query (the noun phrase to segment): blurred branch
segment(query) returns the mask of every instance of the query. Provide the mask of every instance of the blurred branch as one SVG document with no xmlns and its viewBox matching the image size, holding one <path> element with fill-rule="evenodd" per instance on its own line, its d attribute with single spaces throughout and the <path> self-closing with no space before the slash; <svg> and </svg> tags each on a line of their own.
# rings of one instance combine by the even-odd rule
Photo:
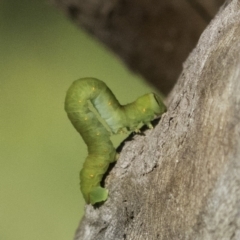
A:
<svg viewBox="0 0 240 240">
<path fill-rule="evenodd" d="M 101 0 L 95 1 L 73 0 L 51 0 L 80 26 L 97 38 L 117 54 L 130 69 L 140 74 L 147 80 L 161 90 L 162 92 L 167 93 L 173 86 L 182 69 L 182 63 L 195 45 L 200 35 L 212 16 L 214 16 L 217 10 L 224 0 L 177 0 L 164 0 L 160 1 L 148 0 Z"/>
</svg>

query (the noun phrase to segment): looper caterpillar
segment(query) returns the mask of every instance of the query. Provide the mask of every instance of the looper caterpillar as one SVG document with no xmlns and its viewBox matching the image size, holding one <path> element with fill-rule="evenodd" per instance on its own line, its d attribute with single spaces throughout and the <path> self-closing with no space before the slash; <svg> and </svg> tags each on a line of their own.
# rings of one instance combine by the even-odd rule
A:
<svg viewBox="0 0 240 240">
<path fill-rule="evenodd" d="M 88 147 L 88 155 L 85 161 L 82 169 L 80 173 L 81 191 L 87 204 L 88 203 L 95 204 L 95 203 L 105 201 L 108 196 L 108 190 L 100 186 L 101 179 L 108 168 L 110 163 L 116 161 L 116 152 L 110 139 L 110 134 L 116 134 L 124 130 L 133 131 L 139 131 L 139 126 L 145 124 L 152 129 L 151 121 L 157 116 L 161 115 L 166 111 L 166 107 L 158 96 L 152 93 L 147 94 L 140 97 L 134 102 L 126 105 L 120 105 L 120 104 L 114 95 L 104 82 L 94 78 L 84 78 L 74 81 L 68 90 L 65 99 L 65 110 L 70 120 L 75 128 L 80 134 Z M 89 107 L 89 101 L 97 111 L 102 119 L 104 119 L 111 132 L 107 130 L 104 126 L 98 119 L 94 113 Z"/>
</svg>

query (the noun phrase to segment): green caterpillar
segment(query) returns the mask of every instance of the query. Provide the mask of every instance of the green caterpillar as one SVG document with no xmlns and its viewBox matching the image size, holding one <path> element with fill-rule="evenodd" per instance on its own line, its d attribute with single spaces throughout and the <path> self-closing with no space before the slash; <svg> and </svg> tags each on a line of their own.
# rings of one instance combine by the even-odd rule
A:
<svg viewBox="0 0 240 240">
<path fill-rule="evenodd" d="M 116 161 L 116 151 L 110 139 L 110 135 L 118 133 L 125 130 L 138 132 L 140 125 L 147 124 L 148 127 L 152 128 L 151 121 L 157 116 L 162 115 L 167 109 L 159 97 L 152 93 L 139 97 L 135 102 L 125 105 L 120 105 L 118 101 L 114 95 L 104 82 L 94 78 L 85 78 L 74 81 L 67 92 L 65 102 L 65 110 L 70 120 L 75 128 L 80 134 L 88 147 L 88 155 L 85 161 L 82 169 L 80 173 L 81 191 L 87 204 L 93 204 L 107 200 L 108 194 L 108 190 L 100 186 L 100 183 L 104 174 L 107 170 L 110 163 Z M 91 106 L 93 106 L 109 128 L 109 131 L 99 120 L 95 113 L 91 110 Z"/>
</svg>

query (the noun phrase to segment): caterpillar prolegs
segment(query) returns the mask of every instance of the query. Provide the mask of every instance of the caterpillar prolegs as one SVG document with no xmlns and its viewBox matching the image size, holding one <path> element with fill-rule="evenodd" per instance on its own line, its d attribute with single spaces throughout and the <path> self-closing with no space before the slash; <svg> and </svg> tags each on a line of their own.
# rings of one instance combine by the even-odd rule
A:
<svg viewBox="0 0 240 240">
<path fill-rule="evenodd" d="M 107 170 L 110 163 L 116 161 L 116 151 L 110 139 L 110 134 L 116 134 L 122 131 L 139 131 L 139 126 L 145 124 L 149 127 L 152 127 L 150 122 L 157 116 L 161 115 L 166 111 L 166 107 L 158 96 L 152 93 L 147 94 L 140 97 L 134 102 L 129 104 L 123 105 L 120 104 L 114 95 L 104 82 L 94 78 L 83 78 L 73 82 L 67 92 L 65 102 L 65 110 L 70 120 L 75 128 L 81 135 L 88 148 L 88 155 L 80 172 L 80 181 L 81 191 L 87 204 L 93 204 L 107 200 L 108 194 L 108 190 L 100 186 L 100 183 L 104 174 Z M 106 123 L 109 128 L 108 130 L 98 119 L 95 113 L 91 109 L 90 104 L 95 108 L 99 115 Z"/>
</svg>

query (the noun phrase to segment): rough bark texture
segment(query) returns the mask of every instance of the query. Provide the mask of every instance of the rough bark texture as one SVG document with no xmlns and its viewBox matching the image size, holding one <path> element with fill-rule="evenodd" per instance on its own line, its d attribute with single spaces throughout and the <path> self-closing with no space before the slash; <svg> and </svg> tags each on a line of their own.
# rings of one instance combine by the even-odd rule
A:
<svg viewBox="0 0 240 240">
<path fill-rule="evenodd" d="M 109 198 L 102 206 L 95 208 L 89 205 L 76 233 L 75 240 L 121 240 L 190 239 L 240 239 L 240 0 L 229 1 L 201 36 L 197 46 L 184 64 L 183 71 L 167 100 L 168 110 L 155 129 L 146 131 L 145 136 L 136 135 L 133 141 L 126 142 L 118 161 L 108 176 L 105 182 L 110 194 Z"/>
<path fill-rule="evenodd" d="M 184 64 L 184 69 L 175 87 L 168 98 L 168 111 L 154 130 L 147 130 L 145 136 L 136 136 L 134 141 L 127 142 L 124 147 L 119 160 L 109 175 L 106 181 L 106 186 L 110 191 L 110 196 L 107 202 L 98 208 L 86 205 L 86 212 L 76 233 L 75 240 L 90 239 L 107 240 L 134 239 L 138 240 L 157 239 L 240 239 L 240 1 L 234 0 L 226 6 L 203 33 L 197 46 Z"/>
<path fill-rule="evenodd" d="M 195 45 L 200 35 L 212 17 L 213 17 L 224 0 L 139 0 L 75 0 L 52 0 L 60 8 L 74 20 L 78 24 L 105 44 L 119 56 L 129 68 L 140 74 L 163 92 L 167 93 L 173 86 L 182 69 L 182 63 Z"/>
</svg>

